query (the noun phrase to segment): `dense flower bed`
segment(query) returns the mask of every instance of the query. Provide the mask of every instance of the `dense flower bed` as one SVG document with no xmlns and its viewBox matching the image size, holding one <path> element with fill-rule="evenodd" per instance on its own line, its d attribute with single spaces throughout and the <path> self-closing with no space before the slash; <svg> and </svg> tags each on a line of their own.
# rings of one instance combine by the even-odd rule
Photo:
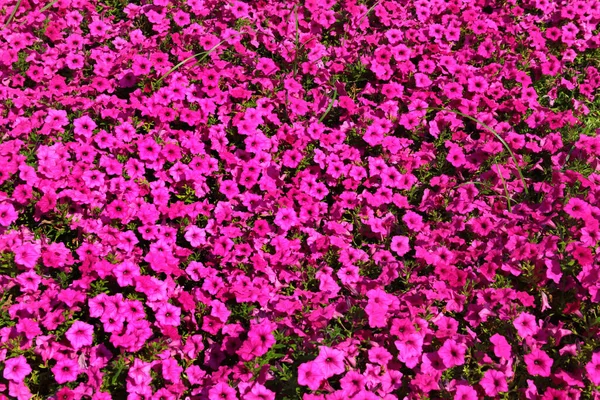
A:
<svg viewBox="0 0 600 400">
<path fill-rule="evenodd" d="M 314 0 L 303 2 L 192 0 L 104 0 L 1 0 L 0 65 L 0 399 L 208 399 L 212 400 L 323 399 L 600 399 L 600 227 L 600 101 L 596 96 L 600 81 L 600 2 L 593 0 L 416 0 L 412 1 Z"/>
</svg>

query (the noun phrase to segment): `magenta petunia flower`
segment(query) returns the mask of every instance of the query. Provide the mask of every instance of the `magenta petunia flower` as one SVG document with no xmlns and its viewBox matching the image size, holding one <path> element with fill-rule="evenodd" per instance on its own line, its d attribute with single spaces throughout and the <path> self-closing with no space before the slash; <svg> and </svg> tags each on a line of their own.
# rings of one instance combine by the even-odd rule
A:
<svg viewBox="0 0 600 400">
<path fill-rule="evenodd" d="M 496 370 L 490 369 L 485 372 L 483 377 L 479 382 L 485 392 L 489 396 L 495 396 L 499 394 L 508 390 L 508 386 L 505 374 Z"/>
<path fill-rule="evenodd" d="M 410 249 L 409 238 L 405 236 L 395 236 L 392 238 L 391 247 L 390 245 L 391 250 L 395 252 L 400 256 L 402 256 L 406 254 Z"/>
<path fill-rule="evenodd" d="M 126 261 L 119 264 L 114 268 L 113 273 L 115 276 L 119 285 L 123 287 L 126 286 L 134 285 L 136 277 L 140 275 L 140 270 L 137 265 L 130 261 Z"/>
<path fill-rule="evenodd" d="M 171 382 L 176 383 L 181 381 L 181 373 L 183 372 L 183 368 L 178 364 L 176 360 L 172 358 L 164 359 L 161 364 L 162 368 L 162 376 L 167 380 Z"/>
<path fill-rule="evenodd" d="M 57 399 L 64 400 L 74 400 L 75 398 L 75 394 L 73 390 L 71 388 L 67 387 L 63 387 L 62 389 L 57 392 L 56 397 Z"/>
<path fill-rule="evenodd" d="M 590 205 L 586 202 L 578 198 L 572 197 L 574 198 L 570 198 L 566 205 L 565 204 L 564 210 L 568 215 L 574 218 L 583 219 L 590 214 Z"/>
<path fill-rule="evenodd" d="M 438 352 L 431 352 L 429 353 L 424 353 L 422 359 L 421 365 L 420 367 L 422 372 L 426 374 L 436 374 L 440 371 L 443 371 L 447 369 L 443 361 Z"/>
<path fill-rule="evenodd" d="M 406 363 L 410 359 L 415 358 L 421 355 L 423 350 L 423 337 L 418 333 L 412 333 L 407 335 L 399 340 L 395 341 L 394 343 L 399 352 L 398 357 L 401 361 Z"/>
<path fill-rule="evenodd" d="M 464 344 L 460 344 L 453 340 L 451 339 L 445 341 L 442 347 L 438 350 L 438 354 L 439 354 L 444 364 L 448 368 L 452 368 L 452 367 L 464 364 L 464 359 L 467 348 Z"/>
<path fill-rule="evenodd" d="M 181 310 L 180 308 L 168 303 L 161 305 L 155 315 L 158 322 L 163 325 L 170 326 L 179 326 L 181 322 L 180 320 Z"/>
<path fill-rule="evenodd" d="M 252 387 L 252 389 L 244 395 L 244 399 L 249 400 L 275 400 L 276 393 L 268 389 L 263 385 L 259 383 L 255 383 Z"/>
<path fill-rule="evenodd" d="M 137 143 L 137 146 L 141 160 L 151 161 L 155 161 L 158 157 L 160 152 L 160 147 L 153 139 L 147 138 Z"/>
<path fill-rule="evenodd" d="M 321 346 L 320 349 L 319 356 L 313 361 L 322 372 L 325 379 L 338 374 L 345 372 L 344 359 L 344 354 L 342 351 L 331 348 L 325 346 Z"/>
<path fill-rule="evenodd" d="M 1 203 L 0 206 L 0 225 L 7 227 L 18 219 L 18 215 L 13 205 L 5 203 Z"/>
<path fill-rule="evenodd" d="M 105 36 L 105 35 L 109 29 L 109 25 L 108 25 L 101 20 L 97 19 L 96 18 L 89 26 L 90 31 L 91 35 L 101 38 Z"/>
<path fill-rule="evenodd" d="M 241 359 L 245 361 L 249 361 L 265 353 L 261 351 L 260 341 L 254 339 L 246 339 L 237 351 L 237 353 Z"/>
<path fill-rule="evenodd" d="M 17 357 L 9 359 L 4 362 L 4 369 L 3 374 L 4 378 L 10 381 L 17 382 L 22 382 L 32 371 L 25 357 L 21 355 Z"/>
<path fill-rule="evenodd" d="M 277 212 L 275 218 L 274 223 L 286 232 L 296 225 L 297 221 L 297 214 L 293 209 L 289 208 L 280 208 Z"/>
<path fill-rule="evenodd" d="M 473 387 L 465 385 L 459 385 L 456 389 L 454 400 L 475 400 L 479 399 L 477 392 Z"/>
<path fill-rule="evenodd" d="M 489 85 L 485 78 L 484 78 L 480 76 L 473 76 L 475 77 L 468 78 L 468 90 L 471 92 L 479 93 L 483 93 L 488 89 Z"/>
<path fill-rule="evenodd" d="M 553 364 L 553 360 L 543 351 L 539 349 L 535 349 L 528 354 L 524 356 L 525 363 L 527 366 L 527 371 L 532 375 L 536 375 L 544 377 L 550 376 L 551 368 Z"/>
<path fill-rule="evenodd" d="M 151 380 L 151 369 L 153 364 L 142 361 L 136 357 L 128 371 L 128 376 L 136 385 L 140 385 L 149 380 Z"/>
<path fill-rule="evenodd" d="M 594 254 L 590 248 L 584 246 L 574 245 L 571 252 L 572 256 L 576 259 L 579 264 L 583 266 L 591 266 L 594 260 Z"/>
<path fill-rule="evenodd" d="M 97 126 L 95 122 L 89 116 L 85 115 L 83 117 L 75 119 L 73 122 L 74 129 L 73 130 L 76 135 L 81 135 L 87 138 L 92 137 L 94 130 Z"/>
<path fill-rule="evenodd" d="M 218 383 L 208 391 L 208 400 L 234 400 L 238 399 L 236 392 L 236 390 L 224 383 Z"/>
<path fill-rule="evenodd" d="M 348 371 L 345 375 L 340 381 L 342 389 L 345 390 L 348 395 L 351 395 L 359 391 L 364 388 L 366 381 L 366 377 L 358 372 L 356 371 Z"/>
<path fill-rule="evenodd" d="M 90 346 L 93 342 L 93 326 L 89 324 L 79 321 L 75 321 L 71 327 L 67 331 L 65 335 L 70 342 L 73 348 L 77 350 L 81 348 L 86 346 Z"/>
<path fill-rule="evenodd" d="M 176 400 L 177 398 L 178 397 L 166 388 L 161 388 L 156 391 L 152 397 L 152 399 L 165 400 Z"/>
<path fill-rule="evenodd" d="M 497 357 L 502 358 L 507 360 L 512 357 L 512 350 L 510 345 L 507 341 L 505 337 L 499 334 L 495 334 L 490 338 L 490 342 L 494 345 L 493 348 L 494 353 Z"/>
<path fill-rule="evenodd" d="M 66 110 L 56 110 L 52 109 L 48 111 L 47 116 L 44 121 L 50 128 L 58 130 L 63 130 L 61 129 L 69 123 Z"/>
<path fill-rule="evenodd" d="M 81 69 L 84 67 L 85 63 L 85 58 L 80 54 L 75 54 L 71 53 L 67 55 L 66 59 L 66 63 L 69 68 L 74 70 L 77 69 Z"/>
<path fill-rule="evenodd" d="M 594 385 L 599 386 L 600 384 L 600 352 L 595 352 L 592 356 L 591 360 L 585 365 L 585 370 L 588 378 Z"/>
<path fill-rule="evenodd" d="M 32 394 L 27 385 L 23 382 L 19 382 L 9 381 L 8 386 L 8 394 L 14 398 L 18 400 L 28 400 L 32 398 Z"/>
<path fill-rule="evenodd" d="M 526 312 L 523 312 L 514 320 L 513 324 L 517 331 L 520 336 L 524 338 L 531 336 L 538 332 L 539 329 L 536 323 L 536 319 L 533 315 Z"/>
<path fill-rule="evenodd" d="M 15 262 L 18 264 L 26 267 L 32 269 L 34 268 L 41 254 L 39 246 L 33 244 L 27 243 L 23 243 L 14 250 L 15 256 Z"/>
<path fill-rule="evenodd" d="M 54 375 L 56 382 L 60 384 L 76 381 L 80 370 L 79 364 L 77 360 L 67 358 L 63 358 L 57 362 L 55 366 L 51 369 Z"/>
<path fill-rule="evenodd" d="M 299 365 L 298 370 L 298 384 L 304 386 L 308 386 L 312 390 L 318 390 L 321 385 L 321 382 L 325 379 L 325 375 L 320 368 L 318 364 L 313 361 Z"/>
<path fill-rule="evenodd" d="M 16 281 L 21 285 L 21 290 L 28 291 L 36 291 L 41 283 L 41 279 L 39 275 L 35 273 L 35 271 L 31 270 L 21 274 L 16 277 Z"/>
<path fill-rule="evenodd" d="M 419 231 L 423 226 L 423 220 L 422 216 L 412 211 L 407 211 L 405 215 L 404 215 L 402 219 L 407 226 L 411 229 L 415 231 Z"/>
<path fill-rule="evenodd" d="M 456 146 L 452 146 L 446 158 L 453 166 L 458 168 L 466 164 L 466 159 L 464 154 L 460 147 Z"/>
<path fill-rule="evenodd" d="M 373 363 L 378 364 L 385 366 L 394 358 L 389 351 L 382 347 L 372 347 L 368 352 L 369 361 Z"/>
</svg>

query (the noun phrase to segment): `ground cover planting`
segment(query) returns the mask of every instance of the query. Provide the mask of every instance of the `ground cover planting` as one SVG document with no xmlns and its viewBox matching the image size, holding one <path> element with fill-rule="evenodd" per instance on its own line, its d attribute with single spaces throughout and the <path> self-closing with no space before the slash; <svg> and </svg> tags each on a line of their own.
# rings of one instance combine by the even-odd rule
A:
<svg viewBox="0 0 600 400">
<path fill-rule="evenodd" d="M 585 0 L 341 0 L 273 1 L 201 0 L 0 0 L 0 399 L 29 400 L 169 400 L 522 399 L 535 400 L 600 399 L 600 97 L 600 2 Z"/>
</svg>

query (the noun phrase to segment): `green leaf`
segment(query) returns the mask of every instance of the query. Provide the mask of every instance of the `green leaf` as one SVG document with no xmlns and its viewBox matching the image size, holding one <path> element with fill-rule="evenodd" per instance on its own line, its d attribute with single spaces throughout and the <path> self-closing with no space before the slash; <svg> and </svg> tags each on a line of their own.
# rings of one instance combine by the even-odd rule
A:
<svg viewBox="0 0 600 400">
<path fill-rule="evenodd" d="M 5 26 L 8 26 L 15 16 L 22 2 L 22 0 L 17 0 L 17 2 L 11 13 L 9 17 L 5 23 Z"/>
<path fill-rule="evenodd" d="M 319 122 L 323 122 L 323 121 L 331 110 L 334 104 L 338 94 L 337 92 L 338 91 L 334 89 L 334 93 L 332 99 L 323 115 L 319 118 Z"/>
</svg>

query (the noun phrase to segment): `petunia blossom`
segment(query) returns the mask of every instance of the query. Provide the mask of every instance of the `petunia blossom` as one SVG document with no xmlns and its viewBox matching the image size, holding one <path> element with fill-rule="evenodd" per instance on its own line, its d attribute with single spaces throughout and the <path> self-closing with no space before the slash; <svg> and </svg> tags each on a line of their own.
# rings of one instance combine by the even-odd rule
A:
<svg viewBox="0 0 600 400">
<path fill-rule="evenodd" d="M 71 327 L 67 331 L 65 335 L 75 350 L 79 349 L 86 346 L 90 346 L 93 342 L 93 333 L 94 329 L 92 325 L 86 323 L 81 321 L 75 321 Z"/>
<path fill-rule="evenodd" d="M 4 369 L 3 374 L 4 378 L 10 381 L 15 382 L 22 382 L 32 371 L 32 370 L 23 354 L 19 356 L 14 358 L 7 359 L 4 363 Z"/>
</svg>

